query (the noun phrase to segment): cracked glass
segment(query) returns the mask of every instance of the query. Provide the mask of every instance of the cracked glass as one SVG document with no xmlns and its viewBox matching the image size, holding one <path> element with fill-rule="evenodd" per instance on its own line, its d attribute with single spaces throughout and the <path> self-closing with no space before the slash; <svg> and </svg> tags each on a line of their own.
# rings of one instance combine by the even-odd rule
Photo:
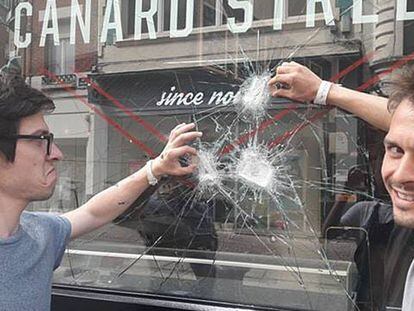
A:
<svg viewBox="0 0 414 311">
<path fill-rule="evenodd" d="M 335 108 L 271 97 L 267 82 L 283 62 L 294 61 L 305 65 L 322 78 L 355 90 L 386 96 L 389 79 L 406 63 L 410 62 L 414 48 L 412 40 L 414 1 L 370 0 L 284 0 L 185 0 L 11 1 L 0 0 L 1 43 L 0 58 L 4 63 L 10 57 L 20 57 L 27 82 L 47 93 L 55 102 L 56 110 L 46 119 L 65 158 L 59 164 L 59 181 L 51 200 L 33 203 L 29 209 L 60 214 L 78 208 L 95 194 L 141 168 L 162 151 L 171 129 L 184 122 L 194 122 L 204 136 L 190 144 L 198 150 L 198 157 L 182 157 L 182 166 L 198 163 L 197 172 L 182 178 L 166 177 L 143 193 L 131 206 L 110 223 L 87 235 L 70 242 L 60 267 L 54 274 L 54 283 L 89 289 L 102 288 L 115 292 L 127 292 L 252 307 L 270 307 L 291 310 L 393 310 L 400 309 L 406 273 L 413 257 L 411 230 L 394 225 L 389 197 L 382 183 L 380 170 L 383 152 L 383 133 L 348 112 Z M 399 13 L 406 20 L 396 20 Z"/>
</svg>

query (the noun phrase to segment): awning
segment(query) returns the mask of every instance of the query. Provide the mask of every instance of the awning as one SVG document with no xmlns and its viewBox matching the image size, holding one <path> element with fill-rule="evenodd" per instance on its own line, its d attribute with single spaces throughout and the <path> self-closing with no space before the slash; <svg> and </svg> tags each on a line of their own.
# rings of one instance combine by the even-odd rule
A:
<svg viewBox="0 0 414 311">
<path fill-rule="evenodd" d="M 220 109 L 225 110 L 234 110 L 231 104 L 234 96 L 238 91 L 240 86 L 244 79 L 237 79 L 230 73 L 215 68 L 206 67 L 204 68 L 127 73 L 101 74 L 90 75 L 92 82 L 89 92 L 89 101 L 102 107 L 106 113 L 122 114 L 125 110 L 142 113 L 162 114 L 167 113 L 198 113 L 208 110 Z M 288 103 L 288 100 L 278 99 L 274 103 Z"/>
</svg>

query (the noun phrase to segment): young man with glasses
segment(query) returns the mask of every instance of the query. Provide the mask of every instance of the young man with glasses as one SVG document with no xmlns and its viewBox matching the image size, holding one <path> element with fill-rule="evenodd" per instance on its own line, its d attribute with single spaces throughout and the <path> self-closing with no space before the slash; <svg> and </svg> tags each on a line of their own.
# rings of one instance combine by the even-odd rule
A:
<svg viewBox="0 0 414 311">
<path fill-rule="evenodd" d="M 277 68 L 276 74 L 269 82 L 270 91 L 273 96 L 279 96 L 302 102 L 310 102 L 321 105 L 332 105 L 350 112 L 378 128 L 388 132 L 384 140 L 385 153 L 381 170 L 383 181 L 392 201 L 393 209 L 393 216 L 395 224 L 405 230 L 414 229 L 414 66 L 406 66 L 392 83 L 392 91 L 388 99 L 359 92 L 348 89 L 321 79 L 307 68 L 294 62 L 288 62 Z M 405 288 L 402 306 L 403 311 L 414 311 L 414 262 L 403 251 L 402 260 L 409 260 L 411 265 L 406 276 Z M 399 275 L 406 265 L 397 264 L 395 248 L 398 252 L 398 245 L 390 245 L 390 250 L 384 268 L 386 274 L 390 269 L 395 275 Z M 392 275 L 390 284 L 384 284 L 390 291 L 394 291 L 398 282 L 405 282 L 399 278 L 395 279 Z M 390 244 L 399 244 L 399 236 L 390 236 Z M 387 267 L 387 260 L 395 263 Z M 388 291 L 384 289 L 384 295 L 388 295 Z M 400 245 L 401 249 L 406 245 Z"/>
<path fill-rule="evenodd" d="M 80 207 L 60 216 L 43 213 L 33 213 L 24 211 L 30 202 L 49 199 L 53 193 L 57 180 L 56 162 L 63 159 L 63 154 L 53 141 L 53 136 L 44 119 L 44 113 L 53 110 L 54 106 L 53 102 L 41 92 L 26 85 L 21 76 L 18 66 L 13 61 L 0 70 L 0 276 L 0 310 L 48 310 L 50 306 L 52 272 L 59 266 L 68 240 L 89 232 L 109 222 L 123 212 L 151 185 L 155 185 L 160 177 L 166 175 L 179 176 L 189 174 L 196 168 L 193 164 L 183 167 L 178 160 L 185 155 L 196 155 L 196 150 L 186 144 L 202 136 L 201 132 L 193 131 L 195 124 L 181 124 L 172 131 L 161 155 L 148 163 L 145 167 L 122 180 L 115 185 L 100 193 Z"/>
</svg>

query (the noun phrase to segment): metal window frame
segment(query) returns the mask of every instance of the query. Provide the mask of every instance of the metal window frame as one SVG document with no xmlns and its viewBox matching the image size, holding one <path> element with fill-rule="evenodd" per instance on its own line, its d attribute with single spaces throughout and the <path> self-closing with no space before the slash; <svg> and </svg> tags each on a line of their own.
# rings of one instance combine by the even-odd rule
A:
<svg viewBox="0 0 414 311">
<path fill-rule="evenodd" d="M 250 305 L 246 305 L 205 300 L 189 298 L 183 298 L 133 292 L 91 288 L 54 284 L 52 288 L 52 306 L 51 310 L 58 310 L 62 311 L 71 310 L 83 310 L 82 306 L 88 305 L 88 310 L 93 311 L 101 311 L 103 305 L 112 305 L 112 308 L 106 308 L 103 310 L 122 310 L 127 307 L 135 308 L 144 306 L 143 310 L 183 310 L 206 311 L 305 311 L 305 309 L 262 307 L 254 307 Z M 123 308 L 113 308 L 113 305 L 118 305 Z M 91 305 L 96 307 L 91 309 Z"/>
</svg>

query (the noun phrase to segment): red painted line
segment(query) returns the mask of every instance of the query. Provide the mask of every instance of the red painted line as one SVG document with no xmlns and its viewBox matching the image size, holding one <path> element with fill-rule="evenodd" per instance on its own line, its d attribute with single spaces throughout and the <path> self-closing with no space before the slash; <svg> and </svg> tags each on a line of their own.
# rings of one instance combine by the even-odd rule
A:
<svg viewBox="0 0 414 311">
<path fill-rule="evenodd" d="M 289 131 L 287 131 L 282 135 L 271 141 L 267 144 L 268 149 L 271 149 L 287 139 L 291 137 L 304 128 L 316 120 L 324 116 L 328 111 L 319 111 L 302 123 L 297 126 L 293 129 Z"/>
<path fill-rule="evenodd" d="M 233 151 L 236 146 L 245 143 L 248 139 L 252 137 L 257 133 L 263 132 L 266 128 L 286 115 L 297 106 L 293 105 L 289 105 L 288 107 L 272 117 L 270 120 L 267 120 L 260 124 L 257 128 L 250 132 L 241 136 L 233 142 L 223 148 L 219 154 L 223 155 Z M 369 60 L 374 56 L 375 52 L 370 52 L 334 76 L 329 80 L 333 82 L 340 80 L 339 79 Z M 281 136 L 285 137 L 286 133 Z M 278 140 L 278 138 L 275 139 Z"/>
<path fill-rule="evenodd" d="M 332 82 L 338 82 L 338 80 L 352 71 L 361 65 L 373 58 L 375 54 L 375 51 L 372 51 L 361 58 L 346 68 L 335 75 L 329 80 Z"/>
<path fill-rule="evenodd" d="M 382 77 L 387 75 L 406 64 L 409 61 L 414 59 L 414 52 L 412 53 L 407 55 L 397 61 L 386 70 L 382 72 L 375 75 L 356 89 L 359 91 L 365 90 L 365 89 L 379 81 Z"/>
<path fill-rule="evenodd" d="M 127 132 L 119 123 L 112 119 L 94 105 L 90 104 L 87 100 L 78 94 L 72 89 L 69 87 L 63 87 L 65 91 L 71 94 L 80 101 L 93 111 L 99 116 L 112 126 L 122 135 L 126 138 L 132 143 L 137 146 L 145 152 L 149 157 L 153 158 L 157 156 L 157 155 L 152 149 L 147 146 L 141 141 Z M 63 84 L 57 80 L 57 76 L 50 72 L 44 69 L 42 73 L 61 84 Z"/>
<path fill-rule="evenodd" d="M 405 56 L 401 59 L 397 61 L 386 70 L 380 73 L 375 75 L 356 89 L 359 91 L 363 91 L 380 80 L 380 78 L 389 74 L 401 67 L 414 58 L 414 52 Z M 312 122 L 322 117 L 330 111 L 333 107 L 332 107 L 326 111 L 323 111 L 316 113 L 308 119 L 308 121 L 301 124 L 297 126 L 292 130 L 286 132 L 269 143 L 267 147 L 272 148 L 283 141 L 289 138 L 308 125 Z"/>
<path fill-rule="evenodd" d="M 229 153 L 233 151 L 236 146 L 245 143 L 249 138 L 253 137 L 256 133 L 261 132 L 262 132 L 269 126 L 277 121 L 281 119 L 297 106 L 293 104 L 292 104 L 277 114 L 272 117 L 272 118 L 267 120 L 262 123 L 255 129 L 241 136 L 232 143 L 231 143 L 227 145 L 220 151 L 219 155 L 221 156 Z"/>
<path fill-rule="evenodd" d="M 168 139 L 153 126 L 134 113 L 125 106 L 122 103 L 89 79 L 85 79 L 90 85 L 93 88 L 100 94 L 106 98 L 128 115 L 130 117 L 145 128 L 149 132 L 156 136 L 160 140 L 164 142 Z M 236 140 L 223 148 L 220 154 L 222 155 L 230 152 L 234 150 L 235 146 L 244 143 L 258 132 L 262 132 L 269 126 L 287 115 L 290 111 L 294 109 L 294 105 L 292 105 L 273 116 L 270 120 L 267 120 L 258 126 L 257 128 L 250 132 L 241 136 Z M 86 102 L 87 105 L 110 124 L 120 131 L 123 135 L 136 144 L 148 154 L 153 153 L 151 149 L 124 130 L 123 130 L 121 126 L 95 107 Z M 371 58 L 375 53 L 371 52 L 360 59 L 350 66 L 333 77 L 330 81 L 336 81 L 356 68 Z M 73 90 L 67 89 L 70 93 Z M 294 131 L 295 134 L 298 131 Z M 283 137 L 286 137 L 284 133 Z"/>
<path fill-rule="evenodd" d="M 156 128 L 151 124 L 147 122 L 139 116 L 135 114 L 118 100 L 103 89 L 97 84 L 93 82 L 88 78 L 86 79 L 85 79 L 90 85 L 93 88 L 100 94 L 106 98 L 128 115 L 128 116 L 139 124 L 143 126 L 147 131 L 151 133 L 156 137 L 162 142 L 167 142 L 168 138 L 164 135 Z"/>
</svg>

